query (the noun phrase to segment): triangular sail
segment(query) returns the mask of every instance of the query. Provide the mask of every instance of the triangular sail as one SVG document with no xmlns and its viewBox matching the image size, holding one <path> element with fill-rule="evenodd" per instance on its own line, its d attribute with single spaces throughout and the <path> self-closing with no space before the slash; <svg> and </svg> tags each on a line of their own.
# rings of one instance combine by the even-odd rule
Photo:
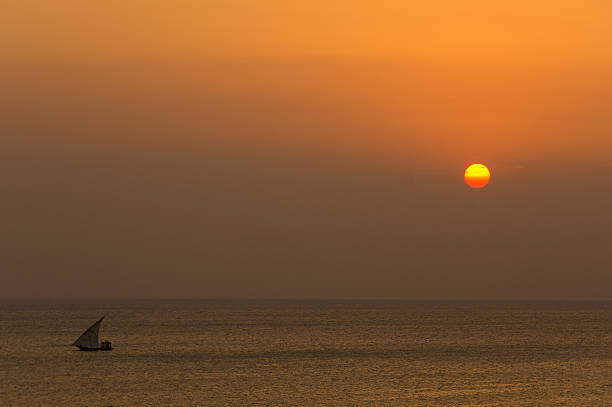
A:
<svg viewBox="0 0 612 407">
<path fill-rule="evenodd" d="M 87 348 L 99 348 L 99 340 L 98 336 L 100 325 L 105 316 L 103 316 L 83 333 L 73 344 L 75 346 Z"/>
</svg>

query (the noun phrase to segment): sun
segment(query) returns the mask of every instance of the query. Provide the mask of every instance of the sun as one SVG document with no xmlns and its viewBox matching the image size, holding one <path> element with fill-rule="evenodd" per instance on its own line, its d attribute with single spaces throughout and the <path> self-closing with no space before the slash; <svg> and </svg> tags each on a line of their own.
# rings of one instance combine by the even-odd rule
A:
<svg viewBox="0 0 612 407">
<path fill-rule="evenodd" d="M 475 163 L 468 166 L 465 171 L 464 177 L 466 184 L 473 188 L 481 188 L 485 186 L 489 183 L 490 179 L 490 172 L 488 168 L 484 165 L 480 163 Z"/>
</svg>

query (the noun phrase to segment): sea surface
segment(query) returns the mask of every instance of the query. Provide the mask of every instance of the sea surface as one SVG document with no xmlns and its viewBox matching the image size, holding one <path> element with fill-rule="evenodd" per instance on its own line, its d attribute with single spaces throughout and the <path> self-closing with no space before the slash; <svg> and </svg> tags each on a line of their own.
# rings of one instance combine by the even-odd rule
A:
<svg viewBox="0 0 612 407">
<path fill-rule="evenodd" d="M 612 302 L 422 302 L 374 301 L 47 301 L 0 300 L 0 406 L 591 406 L 612 406 Z M 108 352 L 81 352 L 70 345 L 81 333 L 104 314 L 100 338 L 112 340 L 115 350 Z"/>
</svg>

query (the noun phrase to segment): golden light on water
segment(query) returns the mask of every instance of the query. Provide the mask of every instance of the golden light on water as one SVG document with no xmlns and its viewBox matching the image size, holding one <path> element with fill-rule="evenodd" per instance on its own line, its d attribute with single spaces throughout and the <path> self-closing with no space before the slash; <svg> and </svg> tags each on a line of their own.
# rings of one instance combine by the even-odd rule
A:
<svg viewBox="0 0 612 407">
<path fill-rule="evenodd" d="M 485 186 L 489 183 L 490 179 L 490 172 L 488 168 L 483 164 L 479 163 L 475 163 L 468 166 L 465 171 L 464 176 L 465 181 L 467 185 L 473 188 L 481 188 Z"/>
</svg>

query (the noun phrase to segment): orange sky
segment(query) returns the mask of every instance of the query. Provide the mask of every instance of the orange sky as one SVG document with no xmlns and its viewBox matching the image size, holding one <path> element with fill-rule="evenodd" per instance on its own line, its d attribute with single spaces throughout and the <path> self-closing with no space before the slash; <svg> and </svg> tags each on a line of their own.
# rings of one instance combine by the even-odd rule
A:
<svg viewBox="0 0 612 407">
<path fill-rule="evenodd" d="M 612 2 L 602 0 L 486 1 L 381 1 L 181 0 L 166 2 L 143 0 L 3 0 L 0 5 L 0 181 L 5 193 L 0 208 L 4 230 L 0 246 L 13 248 L 0 270 L 14 270 L 14 286 L 4 285 L 0 294 L 30 292 L 29 281 L 39 279 L 41 296 L 49 285 L 68 296 L 73 288 L 100 287 L 100 295 L 198 295 L 196 282 L 209 281 L 210 295 L 245 296 L 399 296 L 433 298 L 601 298 L 609 293 L 609 240 L 601 225 L 611 225 L 609 180 L 612 175 Z M 467 190 L 462 171 L 471 162 L 484 162 L 492 171 L 491 183 L 480 191 Z M 114 289 L 96 277 L 95 272 L 133 271 L 133 284 Z M 241 274 L 252 267 L 251 283 L 235 288 L 231 277 L 195 273 L 225 267 Z M 144 268 L 159 268 L 150 292 L 138 285 Z M 88 281 L 73 278 L 94 256 L 100 264 Z M 189 284 L 167 279 L 164 266 L 182 270 Z M 281 271 L 292 266 L 302 284 L 297 289 Z M 352 268 L 357 282 L 351 286 L 347 268 Z M 375 277 L 368 272 L 374 268 L 384 270 Z M 175 292 L 163 291 L 176 282 Z M 502 273 L 488 273 L 499 265 Z"/>
<path fill-rule="evenodd" d="M 6 64 L 3 79 L 24 92 L 50 88 L 52 106 L 64 103 L 69 111 L 77 98 L 93 94 L 102 96 L 113 88 L 122 95 L 117 102 L 142 107 L 143 103 L 164 108 L 169 96 L 194 125 L 211 110 L 224 109 L 218 100 L 233 97 L 236 105 L 214 115 L 236 115 L 251 126 L 277 126 L 268 133 L 235 131 L 230 135 L 237 140 L 251 139 L 260 144 L 280 132 L 278 143 L 287 143 L 289 149 L 304 145 L 332 149 L 378 151 L 382 161 L 403 161 L 415 147 L 425 149 L 430 159 L 445 161 L 444 154 L 463 154 L 467 159 L 513 161 L 519 154 L 599 154 L 610 149 L 608 108 L 612 97 L 612 63 L 608 45 L 612 42 L 612 5 L 603 1 L 540 1 L 535 4 L 479 1 L 384 2 L 320 1 L 303 2 L 230 0 L 212 1 L 181 0 L 171 5 L 138 0 L 101 2 L 20 0 L 3 2 L 0 25 L 1 60 Z M 291 127 L 292 115 L 312 118 L 312 130 L 301 124 Z M 42 98 L 24 108 L 37 109 L 36 103 L 46 103 Z M 52 87 L 64 89 L 59 96 Z M 19 96 L 8 91 L 7 98 Z M 175 140 L 186 136 L 174 133 Z"/>
<path fill-rule="evenodd" d="M 154 3 L 144 0 L 89 2 L 74 0 L 9 0 L 2 3 L 3 59 L 65 60 L 152 59 L 282 58 L 301 59 L 306 57 L 423 58 L 464 61 L 471 58 L 552 61 L 611 61 L 607 50 L 612 29 L 609 24 L 612 6 L 604 0 L 543 0 L 529 3 L 509 1 L 490 2 L 485 0 L 412 2 L 392 0 L 378 2 L 339 0 L 315 0 L 307 2 L 288 2 L 280 0 L 179 0 L 170 4 Z"/>
</svg>

